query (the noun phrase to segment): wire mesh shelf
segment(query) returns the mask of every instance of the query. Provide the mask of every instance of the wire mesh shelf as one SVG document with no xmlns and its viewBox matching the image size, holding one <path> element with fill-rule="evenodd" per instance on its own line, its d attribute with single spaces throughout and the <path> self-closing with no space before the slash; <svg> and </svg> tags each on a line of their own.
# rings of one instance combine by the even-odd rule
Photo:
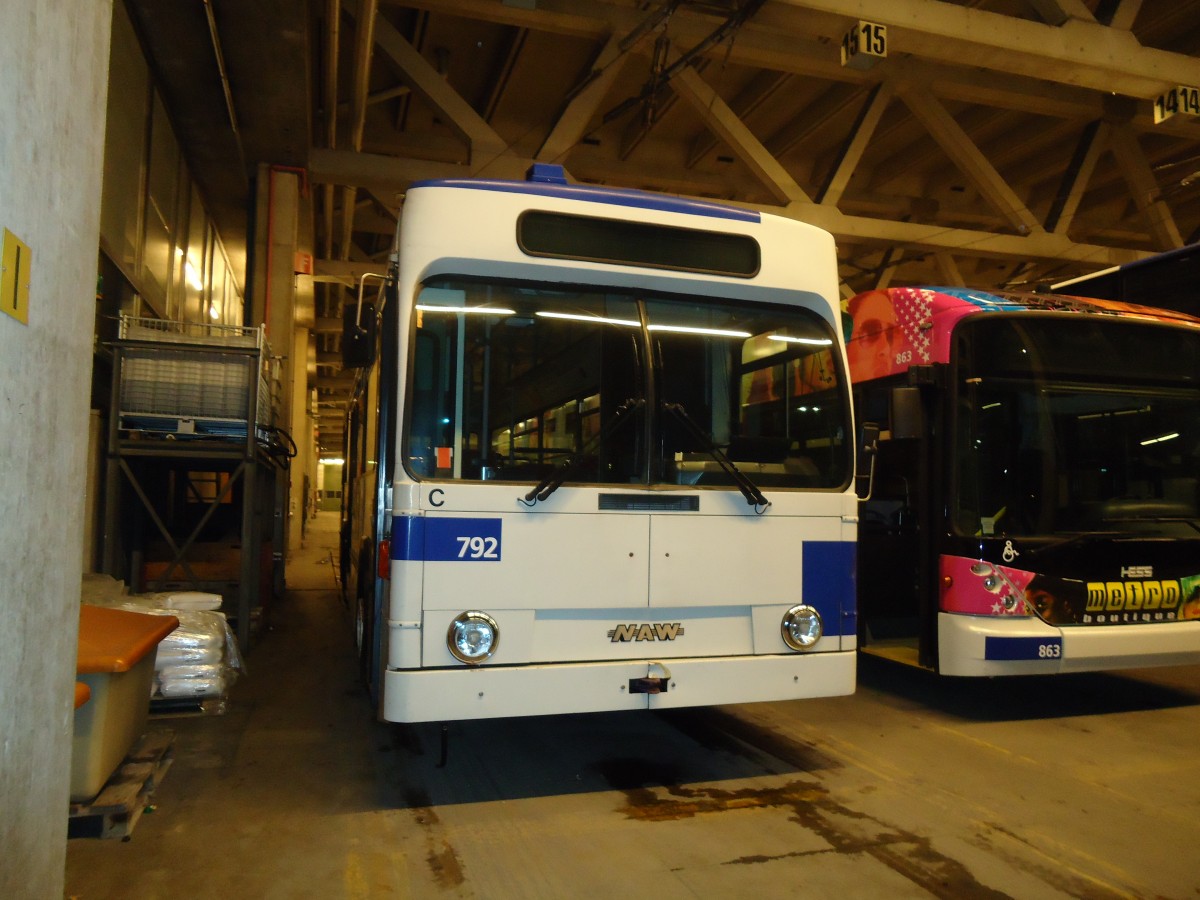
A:
<svg viewBox="0 0 1200 900">
<path fill-rule="evenodd" d="M 246 423 L 252 421 L 261 429 L 272 426 L 278 391 L 278 368 L 269 353 L 261 328 L 187 323 L 122 316 L 117 351 L 121 357 L 119 390 L 121 427 L 127 430 L 170 432 L 180 434 L 246 435 Z"/>
<path fill-rule="evenodd" d="M 121 315 L 120 320 L 119 338 L 123 340 L 140 340 L 160 342 L 212 344 L 222 346 L 256 347 L 261 349 L 266 345 L 262 327 L 228 325 L 213 323 L 198 323 Z"/>
</svg>

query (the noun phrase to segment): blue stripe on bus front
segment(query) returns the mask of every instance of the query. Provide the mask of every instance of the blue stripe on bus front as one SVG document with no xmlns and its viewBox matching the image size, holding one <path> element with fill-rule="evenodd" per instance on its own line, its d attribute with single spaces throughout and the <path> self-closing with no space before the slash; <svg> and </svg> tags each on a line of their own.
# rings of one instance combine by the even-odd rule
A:
<svg viewBox="0 0 1200 900">
<path fill-rule="evenodd" d="M 391 556 L 392 560 L 415 561 L 496 562 L 501 561 L 502 535 L 502 520 L 497 518 L 438 517 L 397 516 L 393 520 Z"/>
<path fill-rule="evenodd" d="M 1062 655 L 1062 639 L 1058 637 L 1008 637 L 986 636 L 985 641 L 985 659 L 1003 661 L 1060 659 Z"/>
<path fill-rule="evenodd" d="M 410 186 L 409 191 L 423 187 L 442 187 L 513 193 L 607 204 L 642 209 L 648 209 L 756 223 L 761 221 L 761 215 L 758 211 L 669 195 L 631 190 L 610 189 L 579 185 L 566 185 L 549 183 L 494 180 L 448 179 L 419 181 Z"/>
<path fill-rule="evenodd" d="M 821 613 L 827 634 L 854 635 L 857 631 L 855 566 L 856 568 L 856 543 L 849 541 L 805 541 L 802 545 L 802 570 L 801 601 L 817 609 Z"/>
<path fill-rule="evenodd" d="M 393 516 L 390 555 L 391 560 L 414 561 L 424 560 L 424 517 L 405 515 Z"/>
</svg>

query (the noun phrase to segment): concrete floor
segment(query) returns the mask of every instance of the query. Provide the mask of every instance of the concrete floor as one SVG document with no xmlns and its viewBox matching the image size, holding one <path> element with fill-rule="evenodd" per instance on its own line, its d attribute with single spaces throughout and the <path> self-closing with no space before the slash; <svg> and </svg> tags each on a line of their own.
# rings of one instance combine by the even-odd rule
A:
<svg viewBox="0 0 1200 900">
<path fill-rule="evenodd" d="M 947 680 L 868 658 L 860 662 L 860 688 L 854 697 L 649 714 L 608 714 L 452 723 L 445 766 L 441 766 L 439 727 L 376 724 L 355 672 L 352 631 L 334 584 L 337 514 L 322 513 L 288 571 L 289 594 L 279 602 L 224 715 L 155 721 L 176 730 L 176 760 L 128 842 L 75 839 L 68 844 L 67 895 L 82 898 L 415 898 L 702 897 L 1187 898 L 1200 896 L 1200 863 L 1194 850 L 1200 829 L 1200 667 L 1047 679 Z"/>
</svg>

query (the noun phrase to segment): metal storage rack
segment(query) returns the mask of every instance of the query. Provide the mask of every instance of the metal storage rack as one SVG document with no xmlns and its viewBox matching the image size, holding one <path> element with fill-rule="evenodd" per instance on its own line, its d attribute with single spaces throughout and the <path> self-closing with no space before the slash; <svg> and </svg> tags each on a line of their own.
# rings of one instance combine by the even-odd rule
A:
<svg viewBox="0 0 1200 900">
<path fill-rule="evenodd" d="M 127 578 L 133 592 L 186 589 L 221 593 L 242 647 L 249 646 L 253 626 L 263 619 L 282 558 L 287 461 L 295 451 L 285 433 L 275 427 L 277 367 L 260 328 L 196 324 L 122 316 L 118 340 L 113 343 L 112 401 L 108 425 L 103 569 L 107 574 Z M 212 532 L 222 529 L 223 542 L 211 542 Z M 227 565 L 236 556 L 234 569 Z"/>
</svg>

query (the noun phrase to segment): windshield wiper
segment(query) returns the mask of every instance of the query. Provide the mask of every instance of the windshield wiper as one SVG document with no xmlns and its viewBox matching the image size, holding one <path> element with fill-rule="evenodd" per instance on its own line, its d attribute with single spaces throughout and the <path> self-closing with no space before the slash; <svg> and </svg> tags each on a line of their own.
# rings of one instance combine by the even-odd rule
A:
<svg viewBox="0 0 1200 900">
<path fill-rule="evenodd" d="M 730 477 L 745 497 L 748 503 L 756 507 L 762 507 L 763 511 L 771 505 L 769 501 L 751 479 L 741 472 L 729 458 L 696 423 L 681 404 L 673 403 L 663 403 L 662 408 L 666 411 L 672 413 Z"/>
<path fill-rule="evenodd" d="M 631 412 L 644 407 L 644 400 L 631 398 L 616 408 L 613 415 L 601 430 L 589 441 L 572 454 L 557 468 L 550 473 L 519 500 L 529 507 L 547 499 L 561 486 L 582 460 L 599 448 L 628 418 Z"/>
<path fill-rule="evenodd" d="M 1118 520 L 1108 520 L 1120 523 L 1126 523 L 1132 527 L 1108 530 L 1084 530 L 1076 532 L 1068 532 L 1040 545 L 1027 544 L 1028 552 L 1035 558 L 1047 553 L 1054 554 L 1066 548 L 1079 544 L 1086 545 L 1106 540 L 1120 542 L 1173 539 L 1180 536 L 1179 531 L 1171 532 L 1163 528 L 1137 529 L 1137 525 L 1157 526 L 1172 525 L 1185 527 L 1200 533 L 1200 520 L 1187 517 L 1157 517 L 1149 518 Z M 1182 536 L 1189 537 L 1185 531 Z"/>
</svg>

